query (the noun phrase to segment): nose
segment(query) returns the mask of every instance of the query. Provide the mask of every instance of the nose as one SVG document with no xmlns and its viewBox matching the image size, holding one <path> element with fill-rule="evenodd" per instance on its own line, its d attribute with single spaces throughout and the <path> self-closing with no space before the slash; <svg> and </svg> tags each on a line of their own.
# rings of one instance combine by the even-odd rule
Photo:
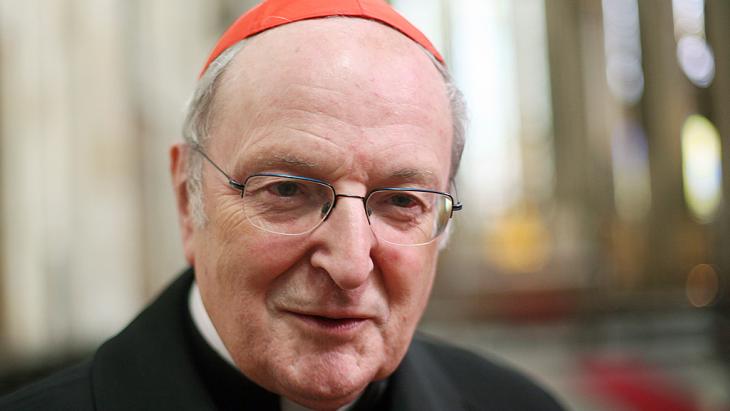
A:
<svg viewBox="0 0 730 411">
<path fill-rule="evenodd" d="M 368 220 L 364 210 L 362 198 L 353 196 L 340 196 L 337 200 L 336 206 L 331 211 L 326 221 L 317 228 L 311 235 L 316 247 L 311 257 L 311 262 L 314 267 L 324 270 L 338 287 L 344 290 L 354 290 L 365 284 L 374 268 L 371 252 L 376 243 L 375 235 L 370 228 Z"/>
</svg>

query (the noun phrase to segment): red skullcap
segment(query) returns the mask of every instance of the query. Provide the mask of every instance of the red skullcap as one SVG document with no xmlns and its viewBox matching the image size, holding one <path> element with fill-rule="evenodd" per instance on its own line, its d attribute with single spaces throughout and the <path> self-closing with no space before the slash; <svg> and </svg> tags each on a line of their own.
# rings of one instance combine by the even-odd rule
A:
<svg viewBox="0 0 730 411">
<path fill-rule="evenodd" d="M 332 16 L 344 16 L 357 17 L 374 20 L 387 25 L 399 31 L 429 51 L 439 62 L 444 63 L 443 58 L 423 34 L 383 0 L 266 0 L 238 18 L 227 30 L 219 40 L 201 72 L 200 77 L 204 74 L 208 67 L 222 52 L 240 41 L 253 35 L 275 27 L 302 20 Z"/>
</svg>

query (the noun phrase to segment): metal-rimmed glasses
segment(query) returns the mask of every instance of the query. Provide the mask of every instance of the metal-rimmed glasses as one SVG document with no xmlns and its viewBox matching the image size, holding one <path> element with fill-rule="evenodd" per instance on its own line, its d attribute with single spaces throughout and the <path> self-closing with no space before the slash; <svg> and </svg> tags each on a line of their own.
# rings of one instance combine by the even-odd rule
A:
<svg viewBox="0 0 730 411">
<path fill-rule="evenodd" d="M 253 226 L 264 231 L 284 235 L 301 235 L 311 232 L 326 220 L 336 205 L 339 198 L 356 198 L 362 201 L 371 229 L 379 239 L 392 244 L 410 246 L 429 244 L 445 230 L 454 212 L 462 209 L 462 204 L 455 201 L 450 194 L 422 188 L 393 188 L 389 187 L 373 189 L 364 196 L 338 194 L 330 183 L 313 178 L 277 173 L 258 173 L 250 175 L 242 182 L 236 181 L 213 161 L 199 145 L 192 145 L 193 149 L 203 156 L 210 164 L 227 178 L 229 186 L 241 194 L 243 214 Z"/>
</svg>

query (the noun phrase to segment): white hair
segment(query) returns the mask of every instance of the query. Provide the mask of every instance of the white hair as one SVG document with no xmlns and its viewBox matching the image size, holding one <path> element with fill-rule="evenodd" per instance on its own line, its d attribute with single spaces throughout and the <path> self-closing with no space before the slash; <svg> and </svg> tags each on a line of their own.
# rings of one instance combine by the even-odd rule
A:
<svg viewBox="0 0 730 411">
<path fill-rule="evenodd" d="M 182 131 L 185 142 L 191 147 L 204 146 L 210 129 L 211 110 L 218 85 L 223 73 L 233 59 L 248 41 L 244 39 L 221 53 L 209 66 L 198 81 L 195 89 L 187 105 L 186 115 Z M 194 150 L 189 149 L 186 165 L 187 176 L 186 185 L 190 210 L 195 225 L 201 227 L 206 223 L 207 219 L 203 204 L 202 175 L 202 157 Z"/>
<path fill-rule="evenodd" d="M 191 146 L 205 146 L 210 128 L 212 109 L 217 89 L 225 71 L 235 57 L 244 47 L 249 39 L 244 39 L 224 51 L 211 63 L 199 80 L 193 94 L 188 103 L 183 128 L 183 136 L 187 144 Z M 425 48 L 421 47 L 430 58 L 444 80 L 451 111 L 453 128 L 452 132 L 453 136 L 451 155 L 451 166 L 449 180 L 452 185 L 459 166 L 465 142 L 465 135 L 467 119 L 465 102 L 462 93 L 455 85 L 447 68 L 430 53 Z M 206 215 L 203 205 L 202 192 L 202 157 L 193 150 L 188 150 L 187 167 L 187 190 L 190 207 L 194 223 L 199 227 L 203 226 L 206 222 Z"/>
</svg>

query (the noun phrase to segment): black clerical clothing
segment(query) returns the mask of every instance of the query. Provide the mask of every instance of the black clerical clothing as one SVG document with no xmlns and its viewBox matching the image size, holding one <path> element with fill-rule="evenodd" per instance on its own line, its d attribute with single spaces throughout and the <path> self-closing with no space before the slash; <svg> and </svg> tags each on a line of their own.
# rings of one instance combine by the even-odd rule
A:
<svg viewBox="0 0 730 411">
<path fill-rule="evenodd" d="M 91 359 L 27 387 L 0 400 L 0 410 L 67 410 L 71 411 L 188 410 L 246 410 L 267 411 L 280 409 L 280 397 L 258 386 L 229 364 L 208 345 L 193 324 L 188 307 L 188 294 L 194 277 L 190 269 L 179 278 L 119 334 L 102 345 Z M 376 410 L 410 411 L 479 410 L 532 410 L 549 411 L 562 409 L 550 395 L 516 372 L 497 365 L 469 352 L 417 334 L 398 369 L 385 381 L 372 383 L 354 406 L 353 411 Z"/>
</svg>

